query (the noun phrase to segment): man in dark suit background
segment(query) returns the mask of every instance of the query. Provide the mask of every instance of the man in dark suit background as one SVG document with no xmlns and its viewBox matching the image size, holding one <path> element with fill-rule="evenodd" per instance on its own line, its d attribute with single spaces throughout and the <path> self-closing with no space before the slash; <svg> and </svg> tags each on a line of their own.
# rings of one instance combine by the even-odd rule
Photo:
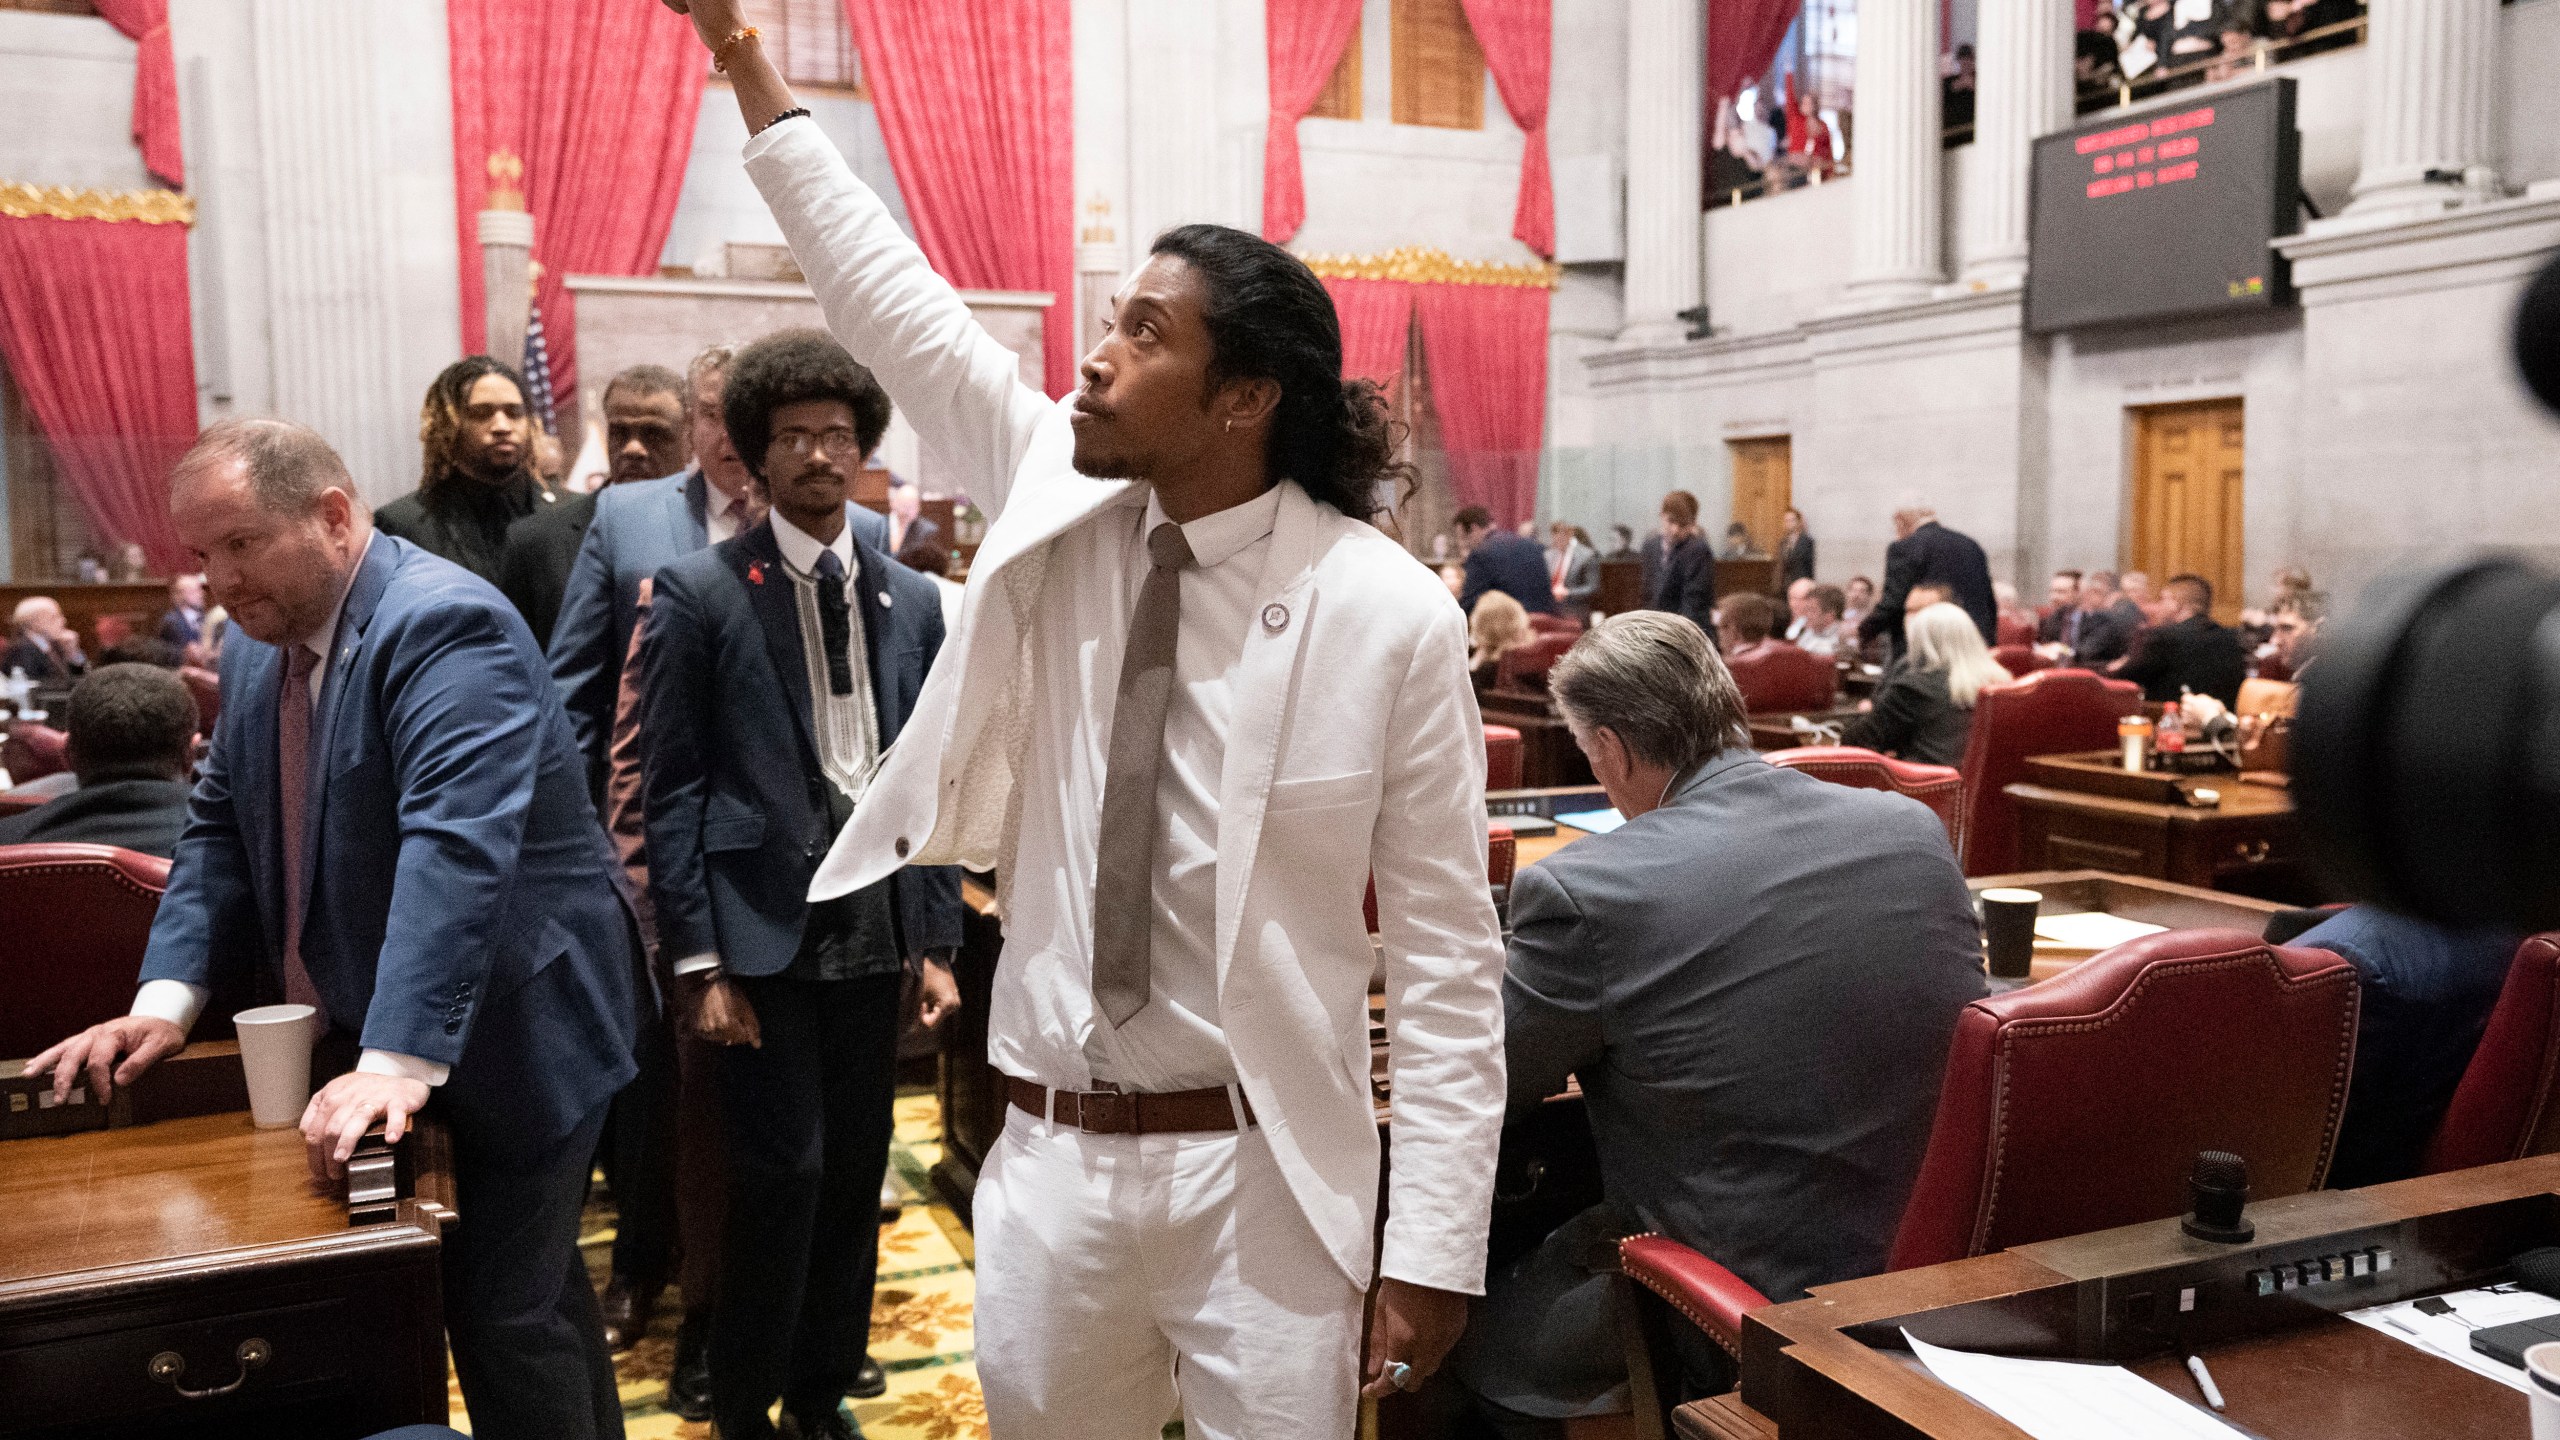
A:
<svg viewBox="0 0 2560 1440">
<path fill-rule="evenodd" d="M 1510 1106 L 1532 1108 L 1581 1077 L 1606 1198 L 1491 1278 L 1450 1367 L 1506 1436 L 1561 1435 L 1564 1419 L 1625 1409 L 1626 1370 L 1610 1313 L 1617 1238 L 1657 1230 L 1713 1256 L 1775 1301 L 1881 1269 L 1926 1145 L 1950 1037 L 1962 1008 L 1983 993 L 1978 934 L 1965 884 L 1940 821 L 1909 798 L 1838 786 L 1767 764 L 1751 749 L 1740 691 L 1699 633 L 1658 614 L 1639 612 L 1604 619 L 1557 665 L 1549 682 L 1558 707 L 1626 825 L 1522 870 L 1513 885 L 1504 1014 Z M 1685 1365 L 1702 1382 L 1731 1369 L 1699 1338 Z"/>
<path fill-rule="evenodd" d="M 892 558 L 904 557 L 912 548 L 940 548 L 948 544 L 937 523 L 920 515 L 921 493 L 914 479 L 893 474 L 890 479 L 887 497 L 888 512 L 886 538 L 874 545 Z"/>
<path fill-rule="evenodd" d="M 0 679 L 20 671 L 39 684 L 67 682 L 85 673 L 89 664 L 76 631 L 69 625 L 59 602 L 48 596 L 34 596 L 21 600 L 12 611 L 12 642 L 0 655 Z"/>
<path fill-rule="evenodd" d="M 1459 597 L 1461 608 L 1472 615 L 1476 600 L 1489 590 L 1502 590 L 1533 614 L 1553 614 L 1558 609 L 1548 576 L 1545 551 L 1535 540 L 1497 527 L 1488 508 L 1468 505 L 1454 515 L 1451 526 L 1465 555 L 1465 580 Z"/>
<path fill-rule="evenodd" d="M 2176 701 L 2187 691 L 2212 697 L 2234 708 L 2242 681 L 2247 678 L 2248 656 L 2237 632 L 2215 622 L 2211 616 L 2212 591 L 2210 583 L 2195 575 L 2178 575 L 2162 586 L 2162 596 L 2169 608 L 2169 620 L 2144 632 L 2131 654 L 2112 667 L 2117 677 L 2142 685 L 2145 699 L 2155 704 Z"/>
<path fill-rule="evenodd" d="M 1899 657 L 1903 647 L 1903 622 L 1912 586 L 1925 583 L 1940 586 L 1975 622 L 1988 646 L 1997 641 L 1997 604 L 1985 553 L 1973 539 L 1941 525 L 1929 504 L 1914 498 L 1901 503 L 1892 517 L 1896 538 L 1887 548 L 1884 584 L 1875 606 L 1859 623 L 1861 641 L 1887 636 L 1893 656 Z"/>
<path fill-rule="evenodd" d="M 170 475 L 172 520 L 244 637 L 226 648 L 225 699 L 153 929 L 133 1014 L 91 1028 L 29 1062 L 62 1092 L 84 1072 L 101 1097 L 179 1047 L 215 984 L 252 976 L 325 1017 L 322 1057 L 361 1050 L 353 1068 L 320 1086 L 301 1121 L 315 1177 L 337 1178 L 366 1130 L 379 1122 L 395 1140 L 423 1108 L 440 1114 L 452 1134 L 459 1220 L 443 1238 L 444 1318 L 475 1435 L 496 1440 L 619 1437 L 622 1411 L 576 1240 L 587 1171 L 610 1097 L 631 1076 L 634 1028 L 655 1000 L 636 964 L 632 917 L 558 705 L 524 623 L 491 585 L 372 526 L 340 459 L 315 433 L 284 421 L 242 419 L 212 426 Z"/>
<path fill-rule="evenodd" d="M 597 494 L 613 486 L 673 475 L 689 465 L 692 457 L 682 379 L 662 366 L 644 364 L 621 371 L 609 382 L 601 401 L 610 469 L 598 493 L 566 496 L 538 510 L 510 527 L 496 581 L 526 620 L 539 644 L 547 645 L 559 614 L 568 578 L 597 508 Z"/>
<path fill-rule="evenodd" d="M 1658 537 L 1663 544 L 1662 557 L 1653 588 L 1647 592 L 1645 608 L 1687 616 L 1715 644 L 1716 556 L 1698 525 L 1699 509 L 1696 497 L 1685 490 L 1667 492 L 1661 504 Z"/>
<path fill-rule="evenodd" d="M 889 1146 L 903 975 L 910 959 L 920 964 L 927 1024 L 958 1000 L 947 963 L 961 936 L 957 869 L 912 867 L 855 893 L 813 905 L 805 899 L 817 867 L 909 715 L 945 633 L 935 586 L 856 536 L 847 516 L 849 484 L 886 429 L 891 405 L 873 378 L 823 331 L 785 331 L 745 348 L 734 365 L 723 404 L 731 435 L 772 496 L 767 523 L 668 565 L 655 577 L 644 640 L 640 737 L 653 911 L 689 1030 L 716 1044 L 730 1183 L 711 1363 L 714 1423 L 725 1440 L 772 1434 L 766 1412 L 777 1398 L 802 1437 L 854 1435 L 840 1399 L 863 1378 L 877 1251 L 876 1202 Z"/>
<path fill-rule="evenodd" d="M 182 574 L 172 578 L 169 584 L 170 609 L 163 614 L 158 629 L 159 637 L 183 653 L 202 642 L 207 614 L 205 578 L 199 574 Z"/>
<path fill-rule="evenodd" d="M 421 412 L 422 472 L 419 488 L 376 509 L 373 520 L 381 532 L 413 543 L 494 583 L 499 577 L 507 537 L 512 527 L 556 500 L 533 470 L 535 438 L 541 431 L 530 419 L 521 377 L 509 365 L 487 356 L 469 356 L 447 367 L 430 384 Z"/>
<path fill-rule="evenodd" d="M 112 845 L 164 858 L 171 857 L 187 815 L 188 785 L 198 714 L 192 695 L 171 671 L 147 664 L 125 663 L 97 667 L 74 688 L 69 701 L 67 751 L 78 789 L 19 814 L 0 818 L 0 845 L 45 842 L 79 842 Z"/>
</svg>

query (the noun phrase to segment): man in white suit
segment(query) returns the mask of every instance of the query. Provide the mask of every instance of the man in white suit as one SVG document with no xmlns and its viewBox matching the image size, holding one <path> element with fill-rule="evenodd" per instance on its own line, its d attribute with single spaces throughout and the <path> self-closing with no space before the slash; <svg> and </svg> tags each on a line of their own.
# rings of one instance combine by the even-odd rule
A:
<svg viewBox="0 0 2560 1440">
<path fill-rule="evenodd" d="M 1010 1076 L 1011 1110 L 976 1190 L 979 1371 L 996 1437 L 1153 1437 L 1178 1402 L 1192 1436 L 1337 1439 L 1352 1432 L 1358 1393 L 1416 1385 L 1440 1364 L 1479 1291 L 1502 1106 L 1501 943 L 1485 880 L 1484 762 L 1461 617 L 1439 581 L 1367 522 L 1396 471 L 1387 412 L 1374 386 L 1341 381 L 1339 325 L 1320 283 L 1286 251 L 1221 226 L 1177 228 L 1123 287 L 1071 403 L 1053 403 L 1019 383 L 1016 357 L 986 334 L 794 102 L 730 0 L 692 0 L 695 25 L 731 77 L 751 135 L 745 158 L 840 342 L 872 371 L 993 522 L 974 563 L 958 628 L 811 891 L 820 900 L 873 883 L 902 864 L 964 864 L 1001 875 L 1008 934 L 990 1008 L 989 1057 Z M 1374 874 L 1384 943 L 1394 1151 L 1381 1253 L 1372 1254 L 1380 1154 L 1370 1095 L 1364 883 Z M 1366 1357 L 1357 1344 L 1371 1279 L 1379 1279 Z"/>
</svg>

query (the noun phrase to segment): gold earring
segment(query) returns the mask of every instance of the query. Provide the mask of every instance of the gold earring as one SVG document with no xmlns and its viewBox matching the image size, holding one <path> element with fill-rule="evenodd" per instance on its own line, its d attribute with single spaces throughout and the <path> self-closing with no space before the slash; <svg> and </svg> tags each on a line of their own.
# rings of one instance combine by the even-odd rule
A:
<svg viewBox="0 0 2560 1440">
<path fill-rule="evenodd" d="M 1233 428 L 1233 421 L 1230 417 L 1225 423 L 1224 427 L 1226 432 L 1231 433 Z"/>
</svg>

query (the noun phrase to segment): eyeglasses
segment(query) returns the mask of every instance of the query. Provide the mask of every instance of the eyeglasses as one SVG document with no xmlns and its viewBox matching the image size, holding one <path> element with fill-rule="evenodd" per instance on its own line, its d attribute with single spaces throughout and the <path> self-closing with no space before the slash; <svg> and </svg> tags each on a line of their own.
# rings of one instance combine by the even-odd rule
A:
<svg viewBox="0 0 2560 1440">
<path fill-rule="evenodd" d="M 829 454 L 841 458 L 858 454 L 858 438 L 854 428 L 838 426 L 817 433 L 797 429 L 775 432 L 772 443 L 794 458 L 806 458 L 821 447 Z"/>
</svg>

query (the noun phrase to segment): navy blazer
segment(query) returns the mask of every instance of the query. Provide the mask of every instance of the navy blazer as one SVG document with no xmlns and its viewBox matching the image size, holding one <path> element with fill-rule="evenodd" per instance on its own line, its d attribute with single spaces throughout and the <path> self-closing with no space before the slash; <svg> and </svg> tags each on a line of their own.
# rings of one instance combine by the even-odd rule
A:
<svg viewBox="0 0 2560 1440">
<path fill-rule="evenodd" d="M 1894 655 L 1901 654 L 1907 594 L 1916 585 L 1927 582 L 1948 588 L 1954 603 L 1969 613 L 1988 646 L 1997 642 L 1997 604 L 1985 553 L 1976 541 L 1931 519 L 1887 547 L 1884 584 L 1876 604 L 1858 628 L 1862 642 L 1889 635 Z"/>
<path fill-rule="evenodd" d="M 1465 579 L 1460 598 L 1461 608 L 1471 615 L 1478 598 L 1489 590 L 1499 589 L 1509 594 L 1531 613 L 1548 614 L 1557 611 L 1544 547 L 1531 539 L 1497 529 L 1488 533 L 1469 554 L 1464 567 Z"/>
<path fill-rule="evenodd" d="M 588 758 L 592 782 L 599 790 L 619 692 L 619 680 L 637 618 L 639 583 L 678 559 L 708 547 L 708 483 L 698 465 L 669 477 L 610 486 L 596 494 L 594 514 L 572 565 L 548 645 L 549 671 L 569 716 L 577 745 Z M 885 543 L 887 517 L 855 506 L 850 519 L 858 539 L 877 547 Z"/>
<path fill-rule="evenodd" d="M 749 978 L 784 971 L 799 952 L 811 881 L 835 834 L 813 735 L 809 679 L 794 590 L 769 520 L 731 540 L 670 563 L 655 579 L 642 648 L 642 745 L 649 880 L 662 955 L 675 959 L 716 951 L 725 970 Z M 933 581 L 892 561 L 857 529 L 849 591 L 857 605 L 884 753 L 901 732 L 945 636 L 939 592 Z M 892 876 L 895 909 L 907 954 L 956 947 L 961 938 L 958 868 L 914 867 Z"/>
<path fill-rule="evenodd" d="M 494 586 L 412 544 L 377 532 L 350 586 L 315 716 L 306 835 L 290 860 L 307 868 L 302 959 L 335 1025 L 356 1031 L 360 1044 L 451 1066 L 437 1097 L 457 1121 L 487 1136 L 538 1146 L 557 1142 L 631 1078 L 637 1026 L 655 996 L 638 972 L 636 938 L 618 864 L 584 791 L 583 769 L 528 628 Z M 224 700 L 140 974 L 207 987 L 260 966 L 281 990 L 284 843 L 279 802 L 278 697 L 285 673 L 280 650 L 238 634 L 225 646 Z"/>
</svg>

